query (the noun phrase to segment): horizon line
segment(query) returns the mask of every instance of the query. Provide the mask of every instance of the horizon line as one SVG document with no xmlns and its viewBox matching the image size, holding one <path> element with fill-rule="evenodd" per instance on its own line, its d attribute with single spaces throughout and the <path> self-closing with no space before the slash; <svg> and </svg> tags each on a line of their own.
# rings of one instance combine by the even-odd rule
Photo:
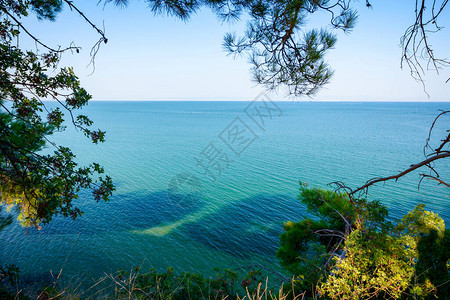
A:
<svg viewBox="0 0 450 300">
<path fill-rule="evenodd" d="M 222 100 L 214 99 L 216 100 L 202 99 L 142 99 L 138 100 L 134 99 L 92 99 L 89 101 L 102 102 L 250 102 L 256 100 L 256 98 L 244 100 L 243 99 L 229 100 Z M 276 99 L 272 99 L 268 99 L 275 102 L 359 102 L 357 103 L 366 102 L 378 102 L 395 103 L 402 102 L 409 103 L 413 102 L 418 103 L 434 103 L 441 102 L 443 103 L 450 102 L 450 99 L 442 100 L 444 99 L 434 100 L 372 100 L 328 100 L 306 99 L 280 100 Z M 55 101 L 53 100 L 45 100 L 48 101 Z"/>
</svg>

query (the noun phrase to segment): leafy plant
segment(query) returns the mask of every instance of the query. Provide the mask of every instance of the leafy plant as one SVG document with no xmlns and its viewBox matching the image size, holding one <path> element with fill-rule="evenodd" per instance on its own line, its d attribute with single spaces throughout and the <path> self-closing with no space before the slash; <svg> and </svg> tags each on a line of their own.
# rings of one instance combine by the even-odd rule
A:
<svg viewBox="0 0 450 300">
<path fill-rule="evenodd" d="M 388 219 L 388 209 L 377 201 L 368 202 L 364 199 L 355 199 L 344 193 L 340 193 L 314 188 L 308 188 L 306 184 L 300 184 L 300 200 L 307 205 L 308 211 L 315 215 L 316 219 L 305 218 L 298 223 L 288 222 L 284 226 L 285 231 L 280 237 L 280 247 L 277 254 L 282 265 L 295 276 L 297 288 L 306 291 L 310 291 L 311 286 L 315 286 L 318 294 L 323 297 L 334 299 L 395 299 L 412 297 L 416 299 L 448 295 L 450 276 L 449 231 L 445 229 L 444 221 L 436 214 L 424 210 L 424 205 L 419 205 L 394 225 Z"/>
<path fill-rule="evenodd" d="M 94 163 L 80 168 L 75 161 L 75 156 L 69 148 L 58 146 L 49 140 L 49 136 L 58 131 L 64 131 L 66 119 L 95 143 L 104 141 L 105 131 L 91 129 L 93 122 L 87 116 L 80 114 L 76 115 L 75 111 L 87 105 L 91 97 L 81 85 L 72 68 L 57 68 L 62 54 L 67 51 L 80 51 L 74 45 L 64 49 L 54 49 L 42 43 L 23 26 L 20 19 L 34 13 L 40 19 L 53 20 L 62 9 L 63 1 L 39 1 L 8 0 L 0 2 L 0 171 L 0 203 L 16 207 L 19 212 L 19 219 L 22 225 L 39 227 L 41 223 L 48 223 L 56 214 L 75 219 L 83 213 L 74 203 L 82 189 L 91 189 L 96 200 L 108 200 L 114 188 L 111 177 L 95 177 L 105 171 L 99 164 Z M 49 52 L 23 50 L 19 46 L 19 38 L 23 33 L 35 40 L 38 46 Z M 55 146 L 54 154 L 43 155 L 41 150 L 47 145 Z M 55 108 L 50 108 L 43 100 L 51 100 L 58 104 Z"/>
<path fill-rule="evenodd" d="M 142 273 L 140 266 L 131 271 L 120 270 L 116 276 L 111 276 L 115 283 L 116 289 L 115 295 L 118 297 L 162 299 L 231 299 L 236 298 L 238 294 L 243 295 L 256 293 L 260 287 L 267 280 L 262 275 L 261 271 L 257 269 L 251 270 L 247 272 L 239 272 L 228 269 L 223 270 L 217 269 L 214 270 L 215 274 L 209 277 L 196 273 L 184 272 L 177 275 L 172 268 L 168 268 L 165 272 L 158 272 L 152 268 L 149 273 Z"/>
</svg>

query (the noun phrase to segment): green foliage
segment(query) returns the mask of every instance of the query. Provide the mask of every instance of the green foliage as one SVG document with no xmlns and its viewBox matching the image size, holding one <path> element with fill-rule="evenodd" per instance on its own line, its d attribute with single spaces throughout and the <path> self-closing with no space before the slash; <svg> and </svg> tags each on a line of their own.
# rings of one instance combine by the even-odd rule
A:
<svg viewBox="0 0 450 300">
<path fill-rule="evenodd" d="M 55 19 L 57 14 L 62 10 L 62 1 L 60 0 L 31 0 L 30 2 L 30 6 L 32 9 L 36 14 L 38 18 L 42 20 L 44 19 L 53 20 Z"/>
<path fill-rule="evenodd" d="M 381 230 L 385 233 L 390 227 L 390 223 L 385 220 L 387 216 L 387 209 L 378 202 L 369 202 L 364 199 L 350 199 L 346 193 L 338 193 L 322 189 L 308 187 L 306 183 L 300 183 L 300 193 L 299 200 L 306 205 L 309 212 L 315 215 L 316 219 L 305 218 L 297 223 L 289 222 L 285 223 L 284 228 L 285 232 L 280 235 L 280 246 L 277 252 L 278 257 L 282 266 L 296 277 L 296 287 L 302 290 L 309 290 L 327 275 L 327 266 L 335 264 L 330 255 L 340 255 L 343 251 L 345 235 L 350 233 L 352 229 L 356 228 L 364 223 L 365 229 L 370 231 Z"/>
<path fill-rule="evenodd" d="M 434 298 L 433 296 L 434 292 L 438 298 L 442 299 L 450 294 L 450 250 L 450 231 L 446 230 L 441 234 L 434 230 L 420 237 L 417 246 L 418 259 L 415 272 L 415 285 L 412 287 L 411 294 L 426 295 L 426 292 L 434 288 L 433 293 L 427 298 Z"/>
<path fill-rule="evenodd" d="M 173 300 L 180 299 L 225 299 L 235 299 L 238 294 L 255 293 L 259 284 L 266 281 L 259 270 L 250 270 L 248 273 L 240 274 L 236 271 L 215 269 L 215 274 L 210 278 L 200 274 L 185 272 L 177 275 L 171 267 L 165 272 L 158 272 L 153 269 L 146 273 L 142 273 L 138 266 L 131 272 L 121 270 L 114 278 L 116 285 L 116 297 L 120 298 L 124 297 L 128 298 L 143 299 L 169 299 Z"/>
<path fill-rule="evenodd" d="M 408 246 L 409 242 L 407 238 L 395 238 L 389 235 L 374 233 L 370 235 L 363 233 L 362 229 L 356 229 L 347 238 L 344 246 L 345 258 L 342 259 L 334 257 L 334 265 L 332 273 L 327 279 L 318 285 L 320 294 L 326 295 L 333 299 L 365 299 L 374 298 L 385 299 L 392 298 L 397 299 L 406 291 L 413 277 L 414 271 L 414 251 Z"/>
<path fill-rule="evenodd" d="M 29 299 L 22 295 L 21 292 L 16 289 L 19 277 L 20 272 L 18 267 L 13 264 L 9 264 L 2 266 L 0 264 L 0 299 L 4 300 L 9 299 L 13 300 L 14 299 Z"/>
<path fill-rule="evenodd" d="M 385 206 L 376 201 L 370 202 L 364 199 L 354 199 L 343 193 L 338 193 L 315 188 L 308 188 L 306 184 L 300 184 L 300 200 L 307 205 L 308 211 L 316 216 L 316 220 L 305 218 L 298 223 L 288 222 L 284 226 L 285 231 L 280 237 L 280 247 L 277 254 L 282 265 L 295 276 L 296 287 L 308 291 L 312 286 L 316 286 L 317 292 L 323 297 L 333 299 L 395 299 L 404 298 L 423 299 L 449 295 L 450 269 L 450 233 L 445 228 L 444 222 L 437 214 L 424 210 L 424 205 L 419 205 L 400 220 L 395 226 L 387 220 L 388 212 Z"/>
<path fill-rule="evenodd" d="M 80 168 L 75 161 L 75 156 L 69 148 L 58 146 L 47 139 L 53 132 L 65 130 L 64 123 L 66 119 L 95 143 L 104 141 L 105 132 L 91 129 L 92 121 L 85 115 L 74 116 L 75 111 L 87 105 L 91 97 L 82 87 L 72 68 L 62 68 L 58 70 L 57 65 L 64 50 L 78 50 L 73 48 L 54 50 L 42 44 L 36 39 L 37 44 L 49 49 L 48 53 L 25 51 L 19 48 L 16 42 L 23 31 L 18 20 L 33 11 L 40 19 L 53 20 L 62 8 L 62 1 L 57 0 L 47 1 L 35 0 L 31 1 L 9 0 L 0 2 L 0 116 L 0 183 L 1 203 L 16 207 L 20 211 L 19 218 L 23 226 L 37 226 L 41 223 L 48 223 L 57 214 L 75 219 L 83 213 L 73 203 L 81 189 L 92 189 L 95 200 L 108 200 L 114 188 L 110 177 L 95 177 L 105 171 L 96 163 Z M 56 148 L 53 154 L 43 155 L 41 151 L 46 144 L 50 144 Z M 42 100 L 53 99 L 60 106 L 52 109 L 48 108 Z"/>
<path fill-rule="evenodd" d="M 431 298 L 435 293 L 437 297 L 450 295 L 450 235 L 450 231 L 445 229 L 445 223 L 437 214 L 424 210 L 424 205 L 418 205 L 415 209 L 403 217 L 396 227 L 397 234 L 410 237 L 412 242 L 415 253 L 414 257 L 416 262 L 415 267 L 415 271 L 414 284 L 411 288 L 410 293 L 419 297 L 424 297 L 428 294 L 432 294 L 428 297 Z"/>
<path fill-rule="evenodd" d="M 306 289 L 318 280 L 322 274 L 320 266 L 326 253 L 326 247 L 320 243 L 320 238 L 312 233 L 315 231 L 326 227 L 323 223 L 317 222 L 309 219 L 305 219 L 297 223 L 287 222 L 284 226 L 285 233 L 280 236 L 280 247 L 277 252 L 277 256 L 280 258 L 280 262 L 282 266 L 293 274 L 297 275 L 299 278 L 297 287 L 302 282 L 303 289 Z"/>
<path fill-rule="evenodd" d="M 12 285 L 16 284 L 18 279 L 19 275 L 20 272 L 18 267 L 12 264 L 8 264 L 4 266 L 0 266 L 0 283 L 4 282 L 2 281 L 7 281 Z"/>
<path fill-rule="evenodd" d="M 306 205 L 309 212 L 317 216 L 323 223 L 328 228 L 340 229 L 343 230 L 346 224 L 345 222 L 351 220 L 355 213 L 355 209 L 350 202 L 346 193 L 337 193 L 323 189 L 313 188 L 308 188 L 308 184 L 300 182 L 300 193 L 299 200 Z"/>
<path fill-rule="evenodd" d="M 429 234 L 433 231 L 437 233 L 441 238 L 444 234 L 445 228 L 445 224 L 443 220 L 435 213 L 424 210 L 425 205 L 421 204 L 415 207 L 411 212 L 409 212 L 401 219 L 396 228 L 396 230 L 400 233 L 406 234 L 416 238 L 419 238 L 425 234 Z"/>
</svg>

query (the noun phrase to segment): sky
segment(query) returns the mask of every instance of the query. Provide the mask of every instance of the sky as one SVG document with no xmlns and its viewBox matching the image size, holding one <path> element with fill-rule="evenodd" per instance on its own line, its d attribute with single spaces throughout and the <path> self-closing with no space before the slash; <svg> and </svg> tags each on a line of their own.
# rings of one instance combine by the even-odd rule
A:
<svg viewBox="0 0 450 300">
<path fill-rule="evenodd" d="M 53 46 L 66 46 L 72 42 L 82 47 L 82 52 L 64 55 L 59 66 L 73 66 L 83 85 L 95 100 L 252 100 L 264 91 L 264 87 L 253 83 L 247 58 L 227 56 L 222 47 L 223 35 L 228 32 L 242 33 L 245 29 L 245 22 L 227 23 L 223 24 L 207 9 L 201 10 L 186 22 L 169 16 L 154 16 L 144 1 L 132 0 L 127 8 L 120 8 L 111 4 L 105 5 L 91 0 L 73 1 L 94 23 L 105 30 L 109 43 L 102 45 L 95 59 L 95 72 L 89 65 L 91 48 L 99 38 L 98 33 L 75 12 L 66 7 L 55 22 L 39 21 L 33 16 L 23 20 L 24 25 L 43 42 Z M 410 77 L 409 69 L 400 69 L 401 48 L 400 39 L 406 29 L 414 20 L 414 0 L 372 0 L 373 9 L 367 9 L 363 0 L 354 2 L 359 12 L 358 24 L 350 34 L 338 33 L 338 41 L 334 49 L 329 52 L 326 59 L 335 72 L 332 81 L 311 98 L 287 98 L 282 91 L 269 93 L 269 97 L 274 100 L 355 101 L 450 101 L 450 83 L 444 83 L 450 76 L 450 68 L 441 71 L 438 77 L 435 71 L 427 71 L 425 78 L 427 94 L 423 90 L 423 86 Z M 441 17 L 441 25 L 448 28 L 433 36 L 431 41 L 437 57 L 450 58 L 450 6 Z M 327 26 L 327 19 L 320 15 L 309 20 L 308 26 L 316 28 Z M 35 49 L 36 45 L 22 36 L 21 46 Z"/>
</svg>

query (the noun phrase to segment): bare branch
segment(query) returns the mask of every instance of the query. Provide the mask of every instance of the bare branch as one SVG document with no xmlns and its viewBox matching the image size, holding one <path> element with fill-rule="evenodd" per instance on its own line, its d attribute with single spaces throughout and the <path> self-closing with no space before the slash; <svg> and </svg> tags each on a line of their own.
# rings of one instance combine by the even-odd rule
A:
<svg viewBox="0 0 450 300">
<path fill-rule="evenodd" d="M 87 22 L 100 34 L 105 44 L 109 41 L 108 40 L 105 36 L 104 31 L 101 30 L 86 17 L 84 13 L 77 8 L 73 3 L 73 1 L 65 0 L 63 1 L 68 4 L 70 9 L 72 10 L 73 9 Z"/>
<path fill-rule="evenodd" d="M 416 164 L 411 165 L 409 168 L 395 175 L 384 177 L 379 177 L 370 179 L 362 186 L 354 190 L 349 189 L 343 182 L 338 182 L 330 183 L 336 185 L 340 189 L 344 189 L 349 195 L 351 197 L 358 192 L 363 191 L 367 192 L 367 188 L 377 183 L 392 180 L 396 181 L 401 177 L 413 171 L 422 167 L 427 167 L 434 175 L 419 174 L 421 177 L 418 186 L 420 190 L 420 185 L 424 178 L 428 178 L 433 179 L 446 186 L 449 187 L 448 184 L 439 178 L 439 174 L 431 163 L 437 160 L 450 157 L 450 151 L 443 150 L 444 147 L 450 144 L 450 131 L 447 129 L 448 134 L 442 139 L 438 147 L 434 149 L 431 147 L 430 142 L 433 130 L 438 120 L 443 116 L 450 112 L 450 111 L 441 111 L 441 113 L 435 117 L 430 128 L 423 151 L 425 158 L 426 159 Z M 427 149 L 432 151 L 431 153 L 427 153 Z"/>
<path fill-rule="evenodd" d="M 450 152 L 443 152 L 443 153 L 432 156 L 427 159 L 423 161 L 413 165 L 409 168 L 401 172 L 396 175 L 389 176 L 387 177 L 375 178 L 368 181 L 362 186 L 354 190 L 350 193 L 352 195 L 362 190 L 366 189 L 372 185 L 376 183 L 381 182 L 392 180 L 394 179 L 396 181 L 401 177 L 421 167 L 429 165 L 432 162 L 436 160 L 448 157 L 450 157 Z"/>
<path fill-rule="evenodd" d="M 441 184 L 445 186 L 450 188 L 450 184 L 437 177 L 430 175 L 424 174 L 420 174 L 421 177 L 422 175 L 422 179 L 426 178 L 437 181 L 439 186 L 440 184 L 441 186 Z"/>
<path fill-rule="evenodd" d="M 425 157 L 426 155 L 427 157 L 426 150 L 427 148 L 433 150 L 429 143 L 431 139 L 432 132 L 434 128 L 436 123 L 440 117 L 448 113 L 450 113 L 450 111 L 442 111 L 434 120 L 430 128 L 429 133 L 427 138 L 426 143 L 423 149 Z M 450 134 L 448 135 L 446 139 L 442 140 L 443 142 L 438 148 L 434 150 L 437 154 L 438 153 L 441 151 L 445 144 L 449 142 Z"/>
<path fill-rule="evenodd" d="M 16 19 L 12 14 L 8 12 L 8 10 L 0 6 L 1 10 L 7 15 L 30 37 L 38 44 L 50 51 L 53 52 L 58 53 L 62 53 L 68 50 L 74 50 L 79 51 L 80 47 L 69 46 L 69 47 L 61 49 L 55 49 L 43 43 L 37 38 L 27 30 L 27 28 L 22 25 L 23 24 Z"/>
<path fill-rule="evenodd" d="M 423 76 L 427 70 L 432 69 L 439 73 L 440 68 L 450 66 L 450 62 L 446 59 L 436 57 L 430 43 L 430 34 L 438 32 L 444 28 L 438 25 L 439 18 L 442 12 L 448 3 L 448 0 L 415 0 L 415 19 L 413 25 L 407 28 L 401 40 L 402 53 L 401 62 L 401 67 L 407 65 L 410 70 L 412 78 L 422 83 L 425 93 L 426 93 Z M 430 6 L 432 8 L 427 10 Z"/>
</svg>

